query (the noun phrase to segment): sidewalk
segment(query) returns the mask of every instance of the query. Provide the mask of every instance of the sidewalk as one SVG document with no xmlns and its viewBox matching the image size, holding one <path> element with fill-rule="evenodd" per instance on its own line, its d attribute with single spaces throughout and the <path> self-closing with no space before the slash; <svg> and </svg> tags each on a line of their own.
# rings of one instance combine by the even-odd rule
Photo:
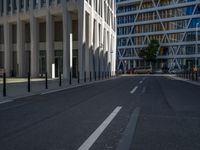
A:
<svg viewBox="0 0 200 150">
<path fill-rule="evenodd" d="M 1 77 L 0 86 L 0 104 L 12 101 L 17 99 L 20 98 L 36 95 L 51 93 L 77 87 L 83 86 L 95 83 L 102 82 L 118 78 L 119 77 L 112 77 L 112 78 L 101 80 L 103 79 L 90 82 L 89 80 L 89 78 L 85 84 L 83 80 L 79 85 L 77 79 L 72 79 L 72 83 L 73 84 L 69 85 L 69 81 L 63 80 L 62 81 L 62 85 L 60 88 L 59 83 L 59 79 L 49 79 L 48 82 L 48 89 L 46 89 L 45 84 L 45 79 L 40 78 L 38 79 L 31 79 L 31 91 L 29 94 L 27 87 L 27 79 L 16 79 L 18 78 L 12 79 L 7 79 L 7 86 L 6 84 L 7 96 L 5 97 L 3 97 L 3 88 L 2 79 Z"/>
<path fill-rule="evenodd" d="M 200 86 L 200 78 L 198 78 L 198 81 L 196 81 L 192 80 L 179 77 L 178 78 L 175 74 L 175 76 L 170 76 L 170 78 L 177 80 L 184 81 L 185 82 L 199 86 Z"/>
</svg>

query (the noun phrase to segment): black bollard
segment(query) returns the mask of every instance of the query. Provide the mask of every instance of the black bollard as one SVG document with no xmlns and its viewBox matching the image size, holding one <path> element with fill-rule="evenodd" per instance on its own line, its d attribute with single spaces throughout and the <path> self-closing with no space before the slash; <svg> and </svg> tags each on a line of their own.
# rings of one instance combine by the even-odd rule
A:
<svg viewBox="0 0 200 150">
<path fill-rule="evenodd" d="M 72 82 L 72 76 L 70 71 L 69 76 L 69 83 L 71 86 Z"/>
<path fill-rule="evenodd" d="M 100 72 L 98 72 L 98 78 L 100 81 Z"/>
<path fill-rule="evenodd" d="M 78 71 L 78 85 L 80 82 L 80 73 Z"/>
<path fill-rule="evenodd" d="M 95 75 L 94 79 L 95 77 L 95 82 L 96 80 L 96 71 L 94 77 Z"/>
<path fill-rule="evenodd" d="M 45 76 L 45 88 L 48 89 L 48 75 L 46 71 Z"/>
<path fill-rule="evenodd" d="M 3 76 L 3 95 L 5 98 L 6 94 L 6 73 L 4 71 Z"/>
<path fill-rule="evenodd" d="M 194 72 L 192 70 L 192 80 L 194 80 Z"/>
<path fill-rule="evenodd" d="M 84 72 L 84 81 L 86 84 L 86 72 Z"/>
<path fill-rule="evenodd" d="M 92 80 L 92 73 L 90 71 L 90 83 Z"/>
<path fill-rule="evenodd" d="M 30 71 L 28 74 L 28 86 L 27 87 L 29 93 L 31 91 L 30 82 Z"/>
<path fill-rule="evenodd" d="M 195 75 L 195 80 L 198 81 L 198 72 L 196 70 Z"/>
<path fill-rule="evenodd" d="M 62 84 L 62 76 L 60 71 L 59 73 L 59 85 L 61 88 Z"/>
</svg>

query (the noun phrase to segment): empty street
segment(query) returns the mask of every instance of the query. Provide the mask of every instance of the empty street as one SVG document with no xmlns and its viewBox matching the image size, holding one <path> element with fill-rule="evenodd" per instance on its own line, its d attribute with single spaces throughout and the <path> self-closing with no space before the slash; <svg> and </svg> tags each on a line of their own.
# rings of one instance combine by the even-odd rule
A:
<svg viewBox="0 0 200 150">
<path fill-rule="evenodd" d="M 8 102 L 0 105 L 0 149 L 3 150 L 97 150 L 189 150 L 200 150 L 200 86 L 195 85 L 182 81 L 176 80 L 170 77 L 165 76 L 147 75 L 145 76 L 124 76 L 113 79 L 76 88 L 23 98 Z"/>
</svg>

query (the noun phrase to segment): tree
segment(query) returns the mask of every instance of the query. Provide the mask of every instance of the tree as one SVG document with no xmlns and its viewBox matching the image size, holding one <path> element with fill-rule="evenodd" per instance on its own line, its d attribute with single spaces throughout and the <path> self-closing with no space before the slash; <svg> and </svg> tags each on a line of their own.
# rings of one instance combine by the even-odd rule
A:
<svg viewBox="0 0 200 150">
<path fill-rule="evenodd" d="M 144 48 L 140 51 L 138 55 L 139 55 L 139 57 L 144 59 L 144 61 L 150 63 L 150 64 L 156 60 L 158 48 L 160 47 L 159 41 L 155 40 L 151 40 L 149 44 L 148 43 L 148 47 Z"/>
</svg>

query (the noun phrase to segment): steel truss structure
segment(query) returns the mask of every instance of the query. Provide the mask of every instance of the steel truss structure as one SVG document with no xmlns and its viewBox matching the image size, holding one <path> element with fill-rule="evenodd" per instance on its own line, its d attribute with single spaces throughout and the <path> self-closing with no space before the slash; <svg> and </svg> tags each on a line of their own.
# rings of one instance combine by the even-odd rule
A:
<svg viewBox="0 0 200 150">
<path fill-rule="evenodd" d="M 157 64 L 157 68 L 161 68 L 165 66 L 171 70 L 176 69 L 174 68 L 181 69 L 184 67 L 198 66 L 200 63 L 200 36 L 199 32 L 200 22 L 200 0 L 117 0 L 117 10 L 118 32 L 117 51 L 118 49 L 117 58 L 118 65 L 117 68 L 119 70 L 126 70 L 141 65 L 141 60 L 138 56 L 138 52 L 143 48 L 147 46 L 151 39 L 156 39 L 160 42 L 160 46 L 158 50 L 157 57 L 158 62 Z"/>
</svg>

